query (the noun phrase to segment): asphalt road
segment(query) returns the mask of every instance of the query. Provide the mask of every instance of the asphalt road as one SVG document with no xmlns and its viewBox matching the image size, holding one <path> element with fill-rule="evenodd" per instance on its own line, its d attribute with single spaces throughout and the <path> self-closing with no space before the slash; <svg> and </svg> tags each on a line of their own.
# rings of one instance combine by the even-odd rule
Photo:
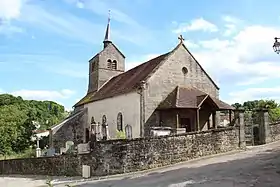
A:
<svg viewBox="0 0 280 187">
<path fill-rule="evenodd" d="M 139 174 L 129 175 L 98 181 L 93 181 L 77 184 L 79 183 L 74 184 L 78 187 L 189 187 L 248 187 L 252 186 L 257 187 L 280 187 L 280 142 L 270 144 L 251 149 L 245 152 L 237 153 L 230 155 L 224 155 L 201 160 L 182 164 L 175 166 L 155 171 Z"/>
</svg>

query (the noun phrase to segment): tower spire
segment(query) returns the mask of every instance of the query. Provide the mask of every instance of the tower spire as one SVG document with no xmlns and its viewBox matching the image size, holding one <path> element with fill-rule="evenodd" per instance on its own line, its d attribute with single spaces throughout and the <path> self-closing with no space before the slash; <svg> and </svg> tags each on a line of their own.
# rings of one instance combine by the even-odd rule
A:
<svg viewBox="0 0 280 187">
<path fill-rule="evenodd" d="M 103 44 L 104 42 L 104 48 L 107 47 L 108 44 L 112 42 L 109 40 L 110 28 L 110 22 L 111 18 L 110 15 L 111 17 L 110 13 L 110 9 L 108 12 L 108 21 L 106 30 L 104 39 Z"/>
</svg>

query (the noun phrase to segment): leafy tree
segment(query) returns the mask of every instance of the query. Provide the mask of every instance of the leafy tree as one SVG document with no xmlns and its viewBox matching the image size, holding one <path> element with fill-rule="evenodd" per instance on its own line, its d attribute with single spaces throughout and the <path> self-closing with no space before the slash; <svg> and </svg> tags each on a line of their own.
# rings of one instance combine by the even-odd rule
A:
<svg viewBox="0 0 280 187">
<path fill-rule="evenodd" d="M 257 114 L 255 111 L 257 109 L 267 109 L 269 113 L 270 121 L 272 122 L 280 120 L 280 105 L 274 100 L 255 100 L 251 101 L 247 101 L 242 104 L 238 103 L 233 104 L 232 106 L 233 106 L 238 109 L 238 108 L 242 107 L 244 108 L 246 112 L 245 113 L 246 115 L 250 113 L 253 117 L 254 118 L 255 118 Z M 253 112 L 248 112 L 251 111 Z"/>
<path fill-rule="evenodd" d="M 33 121 L 39 122 L 41 126 L 40 129 L 44 130 L 62 121 L 68 114 L 64 109 L 64 107 L 54 102 L 50 101 L 23 100 L 21 97 L 15 97 L 11 95 L 7 94 L 0 94 L 0 155 L 22 152 L 34 144 L 31 142 L 31 138 L 34 128 Z"/>
</svg>

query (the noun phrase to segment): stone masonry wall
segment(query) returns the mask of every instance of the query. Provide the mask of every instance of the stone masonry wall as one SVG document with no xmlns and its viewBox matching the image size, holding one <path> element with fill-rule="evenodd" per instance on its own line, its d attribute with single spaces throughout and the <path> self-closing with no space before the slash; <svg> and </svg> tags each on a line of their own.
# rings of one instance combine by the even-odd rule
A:
<svg viewBox="0 0 280 187">
<path fill-rule="evenodd" d="M 280 140 L 280 122 L 276 123 L 270 124 L 270 131 L 271 141 L 275 141 Z"/>
<path fill-rule="evenodd" d="M 178 86 L 194 87 L 212 96 L 212 97 L 219 98 L 219 91 L 211 81 L 206 74 L 198 64 L 192 57 L 188 51 L 181 45 L 174 52 L 156 71 L 147 81 L 147 88 L 145 91 L 145 119 L 146 121 L 145 126 L 145 130 L 149 129 L 149 127 L 154 126 L 156 118 L 155 111 L 158 106 L 168 95 L 171 92 Z M 186 75 L 181 71 L 184 66 L 188 69 L 188 73 Z"/>
<path fill-rule="evenodd" d="M 53 138 L 53 145 L 56 151 L 56 152 L 60 152 L 60 148 L 63 147 L 65 147 L 65 143 L 68 141 L 73 141 L 75 145 L 76 145 L 83 142 L 84 138 L 84 133 L 85 135 L 84 128 L 83 124 L 87 124 L 88 113 L 87 109 L 83 109 L 79 114 L 70 120 L 66 122 L 65 123 L 65 124 L 54 133 Z"/>
<path fill-rule="evenodd" d="M 114 140 L 99 142 L 97 142 L 92 153 L 82 155 L 70 156 L 69 155 L 63 156 L 26 159 L 19 159 L 0 161 L 0 174 L 29 174 L 52 175 L 62 175 L 81 176 L 82 172 L 82 165 L 85 164 L 91 166 L 91 172 L 92 176 L 100 176 L 138 171 L 172 164 L 208 155 L 220 153 L 239 149 L 239 129 L 234 127 L 230 128 L 218 129 L 200 132 L 196 132 L 180 135 L 169 136 L 153 138 L 142 138 L 130 140 Z"/>
</svg>

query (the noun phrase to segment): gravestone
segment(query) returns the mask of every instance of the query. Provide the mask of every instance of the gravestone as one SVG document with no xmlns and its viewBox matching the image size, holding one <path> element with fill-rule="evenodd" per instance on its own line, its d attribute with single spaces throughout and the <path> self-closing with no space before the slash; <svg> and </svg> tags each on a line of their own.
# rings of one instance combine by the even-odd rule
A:
<svg viewBox="0 0 280 187">
<path fill-rule="evenodd" d="M 47 151 L 46 156 L 54 156 L 55 152 L 55 149 L 53 148 L 48 148 Z"/>
<path fill-rule="evenodd" d="M 132 139 L 132 126 L 127 124 L 125 128 L 125 132 L 127 140 L 128 139 Z"/>
<path fill-rule="evenodd" d="M 65 144 L 65 151 L 68 152 L 72 152 L 70 151 L 74 150 L 74 142 L 72 141 L 67 141 Z"/>
</svg>

